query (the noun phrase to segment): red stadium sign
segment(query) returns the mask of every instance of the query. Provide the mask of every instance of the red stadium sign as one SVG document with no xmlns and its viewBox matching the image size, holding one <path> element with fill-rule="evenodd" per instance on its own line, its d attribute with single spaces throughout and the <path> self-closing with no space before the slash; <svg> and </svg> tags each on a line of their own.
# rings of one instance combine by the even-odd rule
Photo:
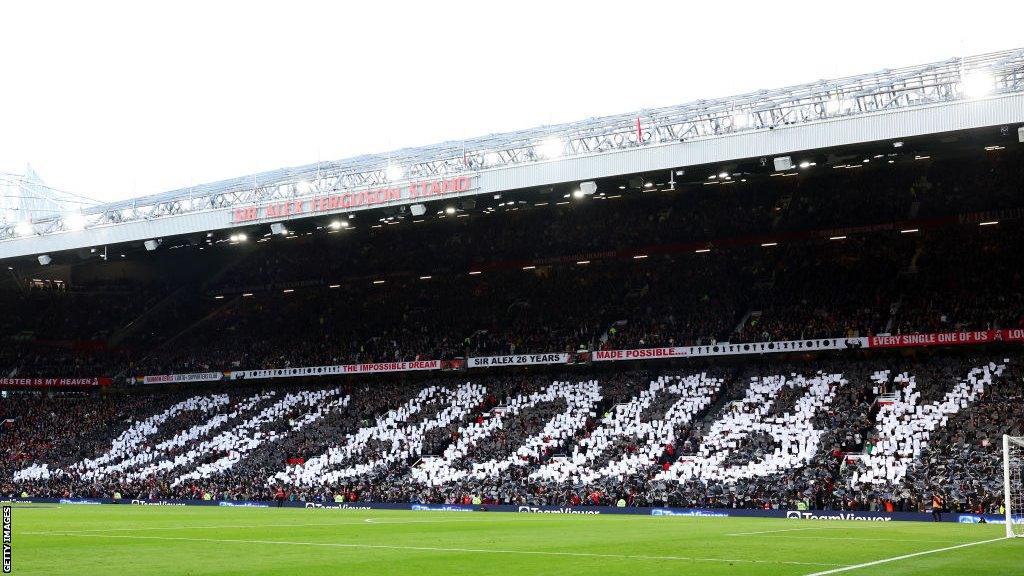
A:
<svg viewBox="0 0 1024 576">
<path fill-rule="evenodd" d="M 236 224 L 250 222 L 262 219 L 276 219 L 358 208 L 366 208 L 404 201 L 412 201 L 468 192 L 474 188 L 473 176 L 460 176 L 452 178 L 415 182 L 399 187 L 391 187 L 349 192 L 339 192 L 306 199 L 297 199 L 264 205 L 238 208 L 232 210 L 231 224 Z"/>
</svg>

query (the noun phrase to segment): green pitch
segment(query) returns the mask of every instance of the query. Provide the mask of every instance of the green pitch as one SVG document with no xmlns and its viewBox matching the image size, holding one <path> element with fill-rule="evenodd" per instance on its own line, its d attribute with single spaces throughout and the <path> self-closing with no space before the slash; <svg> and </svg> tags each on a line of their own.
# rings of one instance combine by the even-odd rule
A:
<svg viewBox="0 0 1024 576">
<path fill-rule="evenodd" d="M 430 512 L 312 509 L 230 509 L 211 507 L 139 507 L 123 506 L 64 506 L 57 508 L 15 508 L 13 512 L 13 573 L 27 575 L 254 575 L 287 574 L 306 575 L 568 575 L 581 574 L 618 575 L 806 575 L 824 573 L 866 575 L 1024 575 L 1024 540 L 996 540 L 1004 534 L 1003 526 L 922 523 L 764 519 Z M 927 553 L 873 565 L 853 566 L 922 552 Z"/>
</svg>

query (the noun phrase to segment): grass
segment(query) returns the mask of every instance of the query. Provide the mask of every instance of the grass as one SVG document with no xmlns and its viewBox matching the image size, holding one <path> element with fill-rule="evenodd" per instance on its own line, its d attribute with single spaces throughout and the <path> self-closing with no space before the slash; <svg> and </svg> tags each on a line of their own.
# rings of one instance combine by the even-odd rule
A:
<svg viewBox="0 0 1024 576">
<path fill-rule="evenodd" d="M 70 506 L 13 509 L 13 573 L 28 575 L 268 575 L 291 574 L 302 575 L 562 575 L 585 574 L 616 575 L 806 575 L 887 558 L 997 538 L 1004 534 L 1002 526 L 940 523 L 837 521 L 806 521 L 767 519 L 430 512 L 317 509 L 230 509 L 211 507 Z M 838 572 L 854 576 L 883 575 L 1024 575 L 1024 539 L 997 541 Z"/>
</svg>

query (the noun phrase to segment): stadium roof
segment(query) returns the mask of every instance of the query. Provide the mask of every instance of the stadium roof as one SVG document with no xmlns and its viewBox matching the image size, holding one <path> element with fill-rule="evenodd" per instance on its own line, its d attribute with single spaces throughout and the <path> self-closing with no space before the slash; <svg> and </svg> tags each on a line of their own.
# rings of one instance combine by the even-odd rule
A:
<svg viewBox="0 0 1024 576">
<path fill-rule="evenodd" d="M 360 206 L 333 204 L 314 211 L 320 215 L 611 176 L 779 154 L 801 150 L 1024 122 L 1024 49 L 1016 49 L 800 85 L 568 123 L 277 170 L 122 201 L 94 205 L 74 214 L 60 214 L 18 222 L 0 220 L 0 259 L 234 227 L 239 222 L 235 209 L 301 201 L 309 203 L 332 195 L 389 189 L 397 193 Z M 468 177 L 465 186 L 437 188 L 438 193 L 425 199 L 408 193 L 425 183 L 441 182 L 458 177 Z M 256 212 L 251 223 L 312 216 L 307 206 L 298 213 Z"/>
</svg>

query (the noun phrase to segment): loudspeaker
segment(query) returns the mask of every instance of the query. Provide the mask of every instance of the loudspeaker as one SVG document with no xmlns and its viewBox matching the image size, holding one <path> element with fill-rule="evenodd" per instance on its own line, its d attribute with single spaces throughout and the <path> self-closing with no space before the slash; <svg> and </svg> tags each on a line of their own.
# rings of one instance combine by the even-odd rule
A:
<svg viewBox="0 0 1024 576">
<path fill-rule="evenodd" d="M 411 215 L 415 217 L 424 215 L 426 210 L 425 205 L 421 204 L 412 204 L 410 208 Z"/>
<path fill-rule="evenodd" d="M 597 190 L 597 184 L 593 181 L 586 181 L 580 183 L 580 189 L 584 194 L 589 195 L 593 195 Z"/>
<path fill-rule="evenodd" d="M 50 264 L 52 260 L 50 256 L 45 254 L 41 255 L 39 255 L 37 259 L 39 263 L 39 264 L 44 266 Z"/>
<path fill-rule="evenodd" d="M 151 239 L 144 242 L 144 246 L 147 251 L 155 251 L 159 245 L 159 241 Z"/>
<path fill-rule="evenodd" d="M 793 166 L 792 160 L 790 156 L 784 156 L 780 157 L 773 158 L 774 169 L 777 171 L 782 171 L 791 169 Z"/>
<path fill-rule="evenodd" d="M 279 223 L 272 223 L 270 226 L 272 234 L 282 235 L 286 233 L 286 229 L 283 223 L 277 222 Z"/>
</svg>

